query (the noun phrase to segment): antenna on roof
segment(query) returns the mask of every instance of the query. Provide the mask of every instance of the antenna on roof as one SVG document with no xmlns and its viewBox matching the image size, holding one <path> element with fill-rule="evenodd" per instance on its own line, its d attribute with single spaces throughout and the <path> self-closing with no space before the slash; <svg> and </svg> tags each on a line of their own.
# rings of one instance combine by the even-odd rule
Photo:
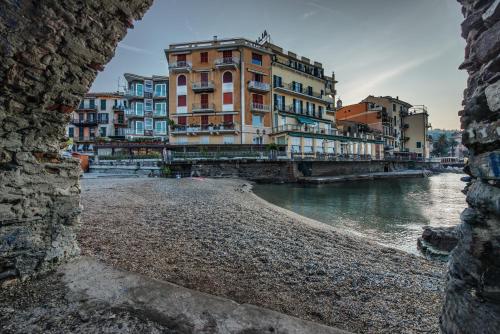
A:
<svg viewBox="0 0 500 334">
<path fill-rule="evenodd" d="M 268 30 L 264 30 L 264 31 L 261 35 L 256 41 L 256 43 L 262 45 L 266 43 L 266 42 L 270 42 L 270 34 L 266 31 Z"/>
</svg>

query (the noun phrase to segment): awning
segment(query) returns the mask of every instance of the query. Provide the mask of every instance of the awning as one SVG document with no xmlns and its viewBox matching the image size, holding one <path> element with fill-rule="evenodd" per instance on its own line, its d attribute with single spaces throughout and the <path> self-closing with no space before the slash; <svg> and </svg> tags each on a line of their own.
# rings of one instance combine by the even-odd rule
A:
<svg viewBox="0 0 500 334">
<path fill-rule="evenodd" d="M 301 116 L 297 116 L 297 120 L 301 123 L 306 124 L 315 125 L 316 123 L 316 122 L 309 118 Z"/>
</svg>

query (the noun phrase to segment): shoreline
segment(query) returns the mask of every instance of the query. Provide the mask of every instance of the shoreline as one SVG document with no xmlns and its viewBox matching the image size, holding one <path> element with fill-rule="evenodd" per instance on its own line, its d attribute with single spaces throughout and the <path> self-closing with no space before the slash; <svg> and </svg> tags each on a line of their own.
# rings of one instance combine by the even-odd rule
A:
<svg viewBox="0 0 500 334">
<path fill-rule="evenodd" d="M 239 303 L 253 304 L 307 320 L 354 332 L 438 331 L 438 320 L 444 287 L 445 266 L 371 241 L 277 207 L 259 197 L 251 191 L 252 185 L 248 180 L 226 179 L 185 178 L 179 179 L 87 179 L 82 182 L 83 223 L 78 239 L 84 256 L 91 256 L 117 268 L 145 275 L 151 278 L 168 281 L 185 287 L 231 299 Z"/>
</svg>

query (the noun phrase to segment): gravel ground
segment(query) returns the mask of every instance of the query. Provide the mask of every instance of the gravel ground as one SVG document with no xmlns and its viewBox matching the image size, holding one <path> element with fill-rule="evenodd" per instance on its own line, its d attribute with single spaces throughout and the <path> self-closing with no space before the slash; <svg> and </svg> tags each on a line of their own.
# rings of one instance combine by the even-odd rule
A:
<svg viewBox="0 0 500 334">
<path fill-rule="evenodd" d="M 438 332 L 438 322 L 444 286 L 445 265 L 375 244 L 365 239 L 337 231 L 330 227 L 274 206 L 253 195 L 250 183 L 240 180 L 218 179 L 89 179 L 82 181 L 82 203 L 84 208 L 79 239 L 83 254 L 95 257 L 118 268 L 143 274 L 153 278 L 169 281 L 196 290 L 226 297 L 241 303 L 249 303 L 354 332 L 387 333 Z"/>
</svg>

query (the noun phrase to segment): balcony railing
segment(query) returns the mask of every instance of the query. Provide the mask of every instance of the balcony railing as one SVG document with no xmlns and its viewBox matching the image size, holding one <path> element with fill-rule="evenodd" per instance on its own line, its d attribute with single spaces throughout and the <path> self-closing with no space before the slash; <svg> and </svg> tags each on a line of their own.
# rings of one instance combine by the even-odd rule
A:
<svg viewBox="0 0 500 334">
<path fill-rule="evenodd" d="M 216 67 L 220 68 L 227 67 L 236 67 L 239 65 L 240 61 L 240 59 L 236 57 L 226 57 L 222 58 L 219 58 L 215 60 L 215 63 Z"/>
<path fill-rule="evenodd" d="M 153 95 L 154 98 L 167 98 L 167 93 L 160 93 L 154 92 Z"/>
<path fill-rule="evenodd" d="M 73 124 L 77 126 L 96 126 L 98 123 L 97 119 L 85 119 L 73 118 L 71 122 Z"/>
<path fill-rule="evenodd" d="M 116 126 L 123 126 L 127 125 L 127 120 L 126 122 L 125 118 L 118 118 L 113 120 L 113 124 Z"/>
<path fill-rule="evenodd" d="M 269 92 L 270 90 L 270 84 L 257 81 L 249 81 L 248 84 L 248 89 L 258 91 L 265 92 Z"/>
<path fill-rule="evenodd" d="M 94 113 L 97 109 L 96 105 L 91 105 L 87 107 L 83 106 L 85 105 L 80 104 L 77 109 L 77 111 L 94 111 Z"/>
<path fill-rule="evenodd" d="M 96 137 L 94 136 L 80 136 L 76 137 L 73 137 L 73 140 L 76 142 L 91 142 L 96 140 Z"/>
<path fill-rule="evenodd" d="M 329 135 L 339 135 L 336 129 L 332 129 L 318 128 L 317 126 L 299 125 L 289 124 L 288 124 L 280 126 L 274 127 L 273 126 L 272 133 L 291 132 L 298 132 L 318 134 Z"/>
<path fill-rule="evenodd" d="M 268 105 L 257 103 L 252 102 L 250 105 L 250 107 L 251 111 L 260 112 L 269 112 L 270 110 L 270 106 Z"/>
<path fill-rule="evenodd" d="M 145 97 L 144 94 L 144 92 L 140 93 L 139 93 L 134 90 L 128 90 L 125 92 L 125 96 L 128 98 L 141 98 Z"/>
<path fill-rule="evenodd" d="M 196 92 L 204 92 L 213 91 L 214 89 L 214 82 L 212 81 L 203 81 L 199 82 L 193 82 L 192 85 L 192 90 Z"/>
<path fill-rule="evenodd" d="M 122 105 L 115 105 L 112 107 L 113 111 L 125 111 L 126 108 Z"/>
<path fill-rule="evenodd" d="M 207 133 L 211 133 L 232 132 L 239 131 L 239 126 L 235 123 L 222 123 L 224 124 L 206 125 L 176 125 L 172 127 L 171 134 L 186 134 Z"/>
<path fill-rule="evenodd" d="M 304 108 L 299 108 L 293 105 L 281 105 L 277 104 L 279 105 L 274 105 L 274 110 L 277 111 L 292 113 L 316 118 L 320 119 L 324 119 L 323 117 L 325 114 L 325 112 L 321 113 L 318 111 L 312 112 L 314 111 L 309 111 Z"/>
<path fill-rule="evenodd" d="M 109 122 L 109 118 L 98 118 L 98 124 L 108 124 Z"/>
<path fill-rule="evenodd" d="M 165 136 L 167 135 L 167 131 L 166 130 L 162 131 L 158 130 L 154 130 L 153 133 L 154 136 Z"/>
<path fill-rule="evenodd" d="M 200 112 L 214 112 L 215 110 L 215 105 L 212 103 L 194 103 L 192 106 L 192 111 L 193 113 Z"/>
<path fill-rule="evenodd" d="M 153 117 L 166 117 L 167 115 L 167 111 L 165 110 L 154 110 L 153 113 Z"/>
<path fill-rule="evenodd" d="M 137 110 L 132 109 L 126 109 L 126 115 L 129 117 L 144 117 L 146 112 Z"/>
<path fill-rule="evenodd" d="M 176 61 L 178 62 L 173 62 L 170 64 L 169 65 L 169 70 L 174 71 L 190 71 L 192 67 L 192 66 L 191 62 L 183 61 Z"/>
<path fill-rule="evenodd" d="M 298 94 L 305 96 L 313 97 L 319 99 L 323 99 L 323 95 L 320 93 L 308 89 L 307 87 L 302 89 L 296 85 L 294 88 L 293 84 L 287 83 L 283 83 L 280 85 L 275 85 L 276 90 L 277 89 L 281 89 Z"/>
<path fill-rule="evenodd" d="M 144 135 L 144 130 L 140 131 L 138 131 L 135 129 L 127 128 L 127 130 L 126 128 L 124 132 L 125 134 L 126 135 Z"/>
</svg>

